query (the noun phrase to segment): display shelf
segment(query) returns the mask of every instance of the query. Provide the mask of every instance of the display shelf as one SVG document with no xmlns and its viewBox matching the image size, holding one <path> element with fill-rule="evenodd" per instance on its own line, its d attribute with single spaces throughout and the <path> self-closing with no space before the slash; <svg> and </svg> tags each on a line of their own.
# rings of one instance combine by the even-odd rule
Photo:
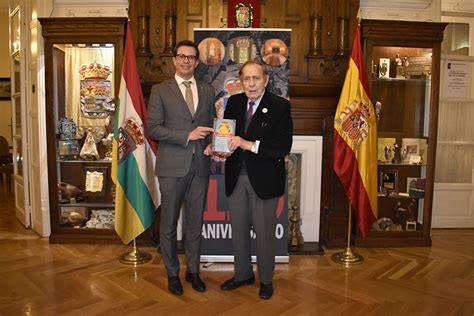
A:
<svg viewBox="0 0 474 316">
<path fill-rule="evenodd" d="M 86 18 L 40 18 L 44 41 L 46 92 L 46 109 L 47 139 L 49 196 L 51 225 L 50 242 L 103 242 L 120 241 L 114 230 L 114 185 L 111 178 L 112 165 L 111 156 L 111 144 L 116 100 L 120 83 L 126 21 L 125 17 L 88 17 Z"/>
<path fill-rule="evenodd" d="M 423 167 L 427 165 L 425 164 L 421 164 L 403 163 L 388 163 L 378 162 L 378 166 L 402 166 L 419 167 Z"/>
<path fill-rule="evenodd" d="M 95 160 L 91 161 L 85 160 L 68 160 L 60 159 L 56 161 L 59 163 L 75 163 L 92 164 L 96 163 L 99 164 L 110 164 L 113 162 L 110 160 Z"/>
<path fill-rule="evenodd" d="M 363 48 L 365 55 L 371 95 L 373 103 L 380 102 L 381 106 L 377 128 L 378 132 L 378 198 L 378 210 L 377 219 L 366 238 L 356 235 L 355 244 L 359 246 L 429 246 L 431 242 L 431 224 L 437 129 L 437 118 L 439 98 L 440 49 L 445 23 L 437 23 L 397 21 L 363 20 L 362 25 Z"/>
<path fill-rule="evenodd" d="M 89 207 L 96 208 L 94 207 L 105 208 L 114 208 L 114 203 L 100 202 L 79 202 L 77 203 L 59 203 L 58 206 L 61 207 Z"/>
</svg>

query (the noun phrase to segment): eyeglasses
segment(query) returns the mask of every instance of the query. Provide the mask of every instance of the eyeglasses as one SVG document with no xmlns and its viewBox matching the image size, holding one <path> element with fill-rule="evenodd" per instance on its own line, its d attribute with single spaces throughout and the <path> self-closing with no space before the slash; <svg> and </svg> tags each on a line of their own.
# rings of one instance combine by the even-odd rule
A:
<svg viewBox="0 0 474 316">
<path fill-rule="evenodd" d="M 195 62 L 197 58 L 197 56 L 193 55 L 177 54 L 176 53 L 176 58 L 180 61 L 185 61 L 186 59 L 190 62 Z"/>
</svg>

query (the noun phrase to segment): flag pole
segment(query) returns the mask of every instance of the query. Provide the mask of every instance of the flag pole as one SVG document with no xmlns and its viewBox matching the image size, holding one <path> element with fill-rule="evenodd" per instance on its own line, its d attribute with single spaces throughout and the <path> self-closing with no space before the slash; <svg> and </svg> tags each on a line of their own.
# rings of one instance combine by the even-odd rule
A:
<svg viewBox="0 0 474 316">
<path fill-rule="evenodd" d="M 134 265 L 138 265 L 143 264 L 149 262 L 152 258 L 151 254 L 147 252 L 139 250 L 136 244 L 136 239 L 133 239 L 133 247 L 131 251 L 124 254 L 120 256 L 119 261 L 124 264 Z"/>
<path fill-rule="evenodd" d="M 345 251 L 335 253 L 331 256 L 333 261 L 342 265 L 345 267 L 349 267 L 355 265 L 361 264 L 364 262 L 364 258 L 360 255 L 352 252 L 351 247 L 351 237 L 352 215 L 352 211 L 350 201 L 348 209 L 349 213 L 348 220 L 348 229 L 347 246 Z"/>
</svg>

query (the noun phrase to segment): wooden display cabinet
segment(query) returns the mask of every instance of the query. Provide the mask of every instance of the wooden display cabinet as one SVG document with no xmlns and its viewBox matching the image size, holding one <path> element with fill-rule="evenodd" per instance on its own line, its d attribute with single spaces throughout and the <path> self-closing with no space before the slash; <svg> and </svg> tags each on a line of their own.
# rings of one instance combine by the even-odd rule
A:
<svg viewBox="0 0 474 316">
<path fill-rule="evenodd" d="M 378 208 L 377 222 L 373 225 L 368 237 L 356 236 L 355 246 L 399 247 L 404 246 L 431 246 L 431 224 L 437 136 L 441 45 L 445 23 L 370 20 L 362 20 L 363 47 L 373 103 L 381 102 L 380 119 L 378 123 Z"/>
<path fill-rule="evenodd" d="M 111 162 L 108 158 L 110 135 L 113 131 L 115 101 L 119 90 L 126 22 L 128 18 L 118 17 L 98 17 L 96 18 L 40 18 L 44 40 L 46 95 L 47 149 L 48 155 L 50 216 L 51 220 L 51 242 L 101 242 L 120 241 L 114 230 L 114 186 L 111 180 Z"/>
</svg>

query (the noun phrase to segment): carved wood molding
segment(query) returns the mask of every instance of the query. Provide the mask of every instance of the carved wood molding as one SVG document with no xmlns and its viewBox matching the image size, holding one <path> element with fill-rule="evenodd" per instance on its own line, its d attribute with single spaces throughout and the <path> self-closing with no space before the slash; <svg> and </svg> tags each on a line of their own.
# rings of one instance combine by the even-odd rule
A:
<svg viewBox="0 0 474 316">
<path fill-rule="evenodd" d="M 77 18 L 46 18 L 48 19 L 39 18 L 42 25 L 43 37 L 48 37 L 55 36 L 53 37 L 63 36 L 65 37 L 91 35 L 98 37 L 117 36 L 124 34 L 125 22 L 127 19 L 123 17 L 105 17 L 101 18 L 87 17 L 79 17 Z"/>
<path fill-rule="evenodd" d="M 382 41 L 387 40 L 389 37 L 392 41 L 395 38 L 405 41 L 413 41 L 417 43 L 417 47 L 421 47 L 419 43 L 429 42 L 431 46 L 431 42 L 442 42 L 443 38 L 443 34 L 439 32 L 439 23 L 414 22 L 400 21 L 372 20 L 365 20 L 362 24 L 365 39 L 372 39 Z M 394 36 L 393 29 L 397 29 L 398 36 Z M 413 33 L 413 29 L 417 29 L 417 33 Z"/>
</svg>

